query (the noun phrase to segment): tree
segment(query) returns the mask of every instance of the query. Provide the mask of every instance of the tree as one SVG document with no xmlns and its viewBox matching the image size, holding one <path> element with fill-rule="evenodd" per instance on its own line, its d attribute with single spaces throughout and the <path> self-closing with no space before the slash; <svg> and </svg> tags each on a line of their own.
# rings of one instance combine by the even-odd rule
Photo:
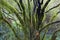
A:
<svg viewBox="0 0 60 40">
<path fill-rule="evenodd" d="M 25 7 L 25 4 L 22 2 L 25 0 L 13 0 L 17 5 L 19 9 L 16 8 L 10 4 L 8 4 L 10 3 L 5 1 L 7 0 L 0 0 L 0 10 L 1 8 L 0 12 L 1 16 L 0 14 L 0 19 L 7 23 L 10 27 L 14 33 L 16 38 L 18 39 L 16 40 L 21 40 L 16 34 L 16 32 L 14 28 L 13 29 L 13 25 L 9 22 L 9 20 L 13 21 L 12 20 L 17 24 L 17 27 L 19 24 L 19 28 L 21 25 L 24 32 L 25 36 L 24 34 L 25 37 L 24 40 L 40 40 L 40 35 L 41 31 L 48 27 L 50 25 L 57 23 L 59 23 L 60 21 L 52 22 L 54 19 L 58 14 L 59 13 L 60 13 L 60 12 L 55 13 L 57 14 L 53 16 L 52 17 L 49 23 L 45 25 L 43 25 L 44 21 L 44 17 L 46 17 L 44 15 L 53 9 L 59 7 L 60 5 L 60 3 L 57 5 L 53 7 L 46 11 L 45 11 L 47 7 L 51 0 L 47 0 L 45 4 L 44 2 L 43 4 L 44 0 L 26 0 L 27 3 Z M 19 21 L 19 23 L 17 23 L 17 19 Z M 44 38 L 45 34 L 42 39 L 43 40 L 44 40 Z M 16 15 L 14 16 L 10 16 L 12 15 Z M 15 19 L 14 17 L 15 17 L 17 18 Z M 31 4 L 31 2 L 32 2 L 32 3 Z M 33 7 L 33 5 L 34 5 L 34 6 Z M 6 14 L 6 15 L 5 16 L 5 14 Z M 10 17 L 10 18 L 9 19 L 9 17 Z M 59 28 L 59 30 L 60 30 L 60 29 Z M 52 40 L 52 39 L 51 38 L 51 40 Z"/>
</svg>

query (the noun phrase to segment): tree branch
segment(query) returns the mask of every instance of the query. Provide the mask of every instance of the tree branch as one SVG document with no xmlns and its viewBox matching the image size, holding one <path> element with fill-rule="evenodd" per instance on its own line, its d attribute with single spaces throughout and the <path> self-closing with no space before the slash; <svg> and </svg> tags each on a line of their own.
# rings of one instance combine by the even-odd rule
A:
<svg viewBox="0 0 60 40">
<path fill-rule="evenodd" d="M 56 40 L 57 35 L 55 35 L 56 33 L 60 31 L 60 29 L 59 29 L 57 30 L 53 33 L 53 34 L 51 38 L 51 40 Z"/>
<path fill-rule="evenodd" d="M 24 20 L 23 18 L 24 22 L 26 21 L 26 16 L 25 7 L 23 3 L 23 0 L 19 0 L 20 4 L 22 8 L 23 12 L 23 14 L 22 12 L 23 16 Z"/>
<path fill-rule="evenodd" d="M 50 25 L 58 23 L 60 23 L 60 21 L 56 21 L 56 22 L 49 23 L 46 25 L 40 30 L 38 31 L 40 32 L 46 28 Z"/>
<path fill-rule="evenodd" d="M 9 26 L 13 32 L 15 36 L 18 40 L 19 40 L 21 39 L 17 36 L 15 31 L 12 27 L 11 23 L 9 23 L 7 19 L 3 18 L 3 21 L 9 25 Z"/>
<path fill-rule="evenodd" d="M 37 13 L 36 12 L 38 19 L 38 20 L 37 24 L 38 22 L 37 27 L 38 25 L 37 29 L 38 31 L 39 27 L 40 23 L 41 25 L 42 20 L 41 19 L 42 15 L 41 10 L 41 5 L 40 0 L 38 0 L 38 4 Z"/>
<path fill-rule="evenodd" d="M 42 6 L 44 0 L 42 0 L 41 3 Z"/>
<path fill-rule="evenodd" d="M 14 0 L 17 4 L 20 10 L 21 12 L 22 10 L 20 4 L 16 1 L 18 0 Z"/>
<path fill-rule="evenodd" d="M 60 6 L 60 2 L 59 4 L 51 8 L 47 11 L 44 13 L 47 13 L 51 10 Z"/>
<path fill-rule="evenodd" d="M 60 12 L 59 10 L 54 16 L 53 14 L 53 16 L 50 20 L 51 23 L 57 16 Z"/>
<path fill-rule="evenodd" d="M 36 12 L 36 8 L 38 4 L 38 1 L 37 0 L 33 0 L 34 7 L 33 10 L 34 14 Z"/>
<path fill-rule="evenodd" d="M 43 8 L 42 7 L 42 11 L 43 13 L 45 9 L 51 0 L 48 0 L 45 4 Z"/>
</svg>

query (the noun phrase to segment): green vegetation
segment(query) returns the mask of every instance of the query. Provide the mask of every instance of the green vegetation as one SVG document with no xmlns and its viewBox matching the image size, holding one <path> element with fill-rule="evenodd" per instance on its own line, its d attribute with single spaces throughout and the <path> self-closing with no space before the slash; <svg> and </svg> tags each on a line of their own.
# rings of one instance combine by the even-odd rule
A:
<svg viewBox="0 0 60 40">
<path fill-rule="evenodd" d="M 11 39 L 6 38 L 6 40 L 46 40 L 46 36 L 48 35 L 46 35 L 49 29 L 49 28 L 53 28 L 51 26 L 55 24 L 60 23 L 60 20 L 56 21 L 55 21 L 57 16 L 59 15 L 60 11 L 59 10 L 60 6 L 60 2 L 59 4 L 60 0 L 59 2 L 57 2 L 56 7 L 54 4 L 53 7 L 51 6 L 50 5 L 55 2 L 57 1 L 54 0 L 0 0 L 0 23 L 1 25 L 5 24 L 10 31 L 10 34 L 14 36 L 14 39 L 12 38 L 13 39 L 9 38 Z M 57 36 L 56 34 L 58 34 L 56 33 L 60 31 L 60 28 L 58 28 L 58 29 L 54 31 L 50 39 L 47 40 L 56 40 Z M 2 31 L 1 35 L 3 33 Z M 44 33 L 43 35 L 41 34 Z M 50 19 L 49 17 L 50 15 Z M 20 34 L 21 32 L 21 36 Z M 1 24 L 2 23 L 4 24 Z"/>
</svg>

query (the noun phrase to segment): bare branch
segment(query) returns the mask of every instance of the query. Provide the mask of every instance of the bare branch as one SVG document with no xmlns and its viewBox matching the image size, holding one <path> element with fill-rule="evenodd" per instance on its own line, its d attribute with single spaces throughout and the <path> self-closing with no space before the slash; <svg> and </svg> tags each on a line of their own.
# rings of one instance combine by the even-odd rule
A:
<svg viewBox="0 0 60 40">
<path fill-rule="evenodd" d="M 60 12 L 59 10 L 56 14 L 56 15 L 53 16 L 50 21 L 51 22 L 55 19 Z"/>
<path fill-rule="evenodd" d="M 43 13 L 45 9 L 51 0 L 48 0 L 45 4 L 43 8 L 42 7 L 42 11 Z"/>
<path fill-rule="evenodd" d="M 15 31 L 12 27 L 11 23 L 7 22 L 9 21 L 7 20 L 4 18 L 3 17 L 3 21 L 8 24 L 11 29 L 14 33 L 15 37 L 19 40 L 21 39 L 17 36 Z"/>
<path fill-rule="evenodd" d="M 22 8 L 22 10 L 25 10 L 24 4 L 23 4 L 22 0 L 19 0 L 20 4 Z"/>
<path fill-rule="evenodd" d="M 53 9 L 59 7 L 60 6 L 60 2 L 59 4 L 51 8 L 47 11 L 44 13 L 47 13 Z"/>
<path fill-rule="evenodd" d="M 22 15 L 23 13 L 23 18 L 25 19 L 23 19 L 25 23 L 26 19 L 26 13 L 25 15 L 26 11 L 25 13 L 25 7 L 23 3 L 23 0 L 19 0 L 20 4 L 22 8 L 23 12 Z"/>
<path fill-rule="evenodd" d="M 14 0 L 17 4 L 20 10 L 21 12 L 22 10 L 20 4 L 16 1 L 18 0 Z"/>
<path fill-rule="evenodd" d="M 60 21 L 55 21 L 57 22 L 53 22 L 49 23 L 46 25 L 40 30 L 38 31 L 40 32 L 46 28 L 50 25 L 58 23 L 60 23 Z"/>
<path fill-rule="evenodd" d="M 41 3 L 42 6 L 44 0 L 42 0 Z"/>
<path fill-rule="evenodd" d="M 38 0 L 38 4 L 37 13 L 36 11 L 38 18 L 38 25 L 37 29 L 39 29 L 39 25 L 41 24 L 42 20 L 41 21 L 42 17 L 41 19 L 42 15 L 41 10 L 41 5 L 40 0 Z"/>
<path fill-rule="evenodd" d="M 37 2 L 39 2 L 37 0 L 33 0 L 34 7 L 33 10 L 34 14 L 36 12 L 36 8 L 38 4 Z"/>
<path fill-rule="evenodd" d="M 56 33 L 60 31 L 60 29 L 56 29 L 58 30 L 54 31 L 53 36 L 52 34 L 51 40 L 56 40 L 57 35 L 55 35 Z"/>
</svg>

